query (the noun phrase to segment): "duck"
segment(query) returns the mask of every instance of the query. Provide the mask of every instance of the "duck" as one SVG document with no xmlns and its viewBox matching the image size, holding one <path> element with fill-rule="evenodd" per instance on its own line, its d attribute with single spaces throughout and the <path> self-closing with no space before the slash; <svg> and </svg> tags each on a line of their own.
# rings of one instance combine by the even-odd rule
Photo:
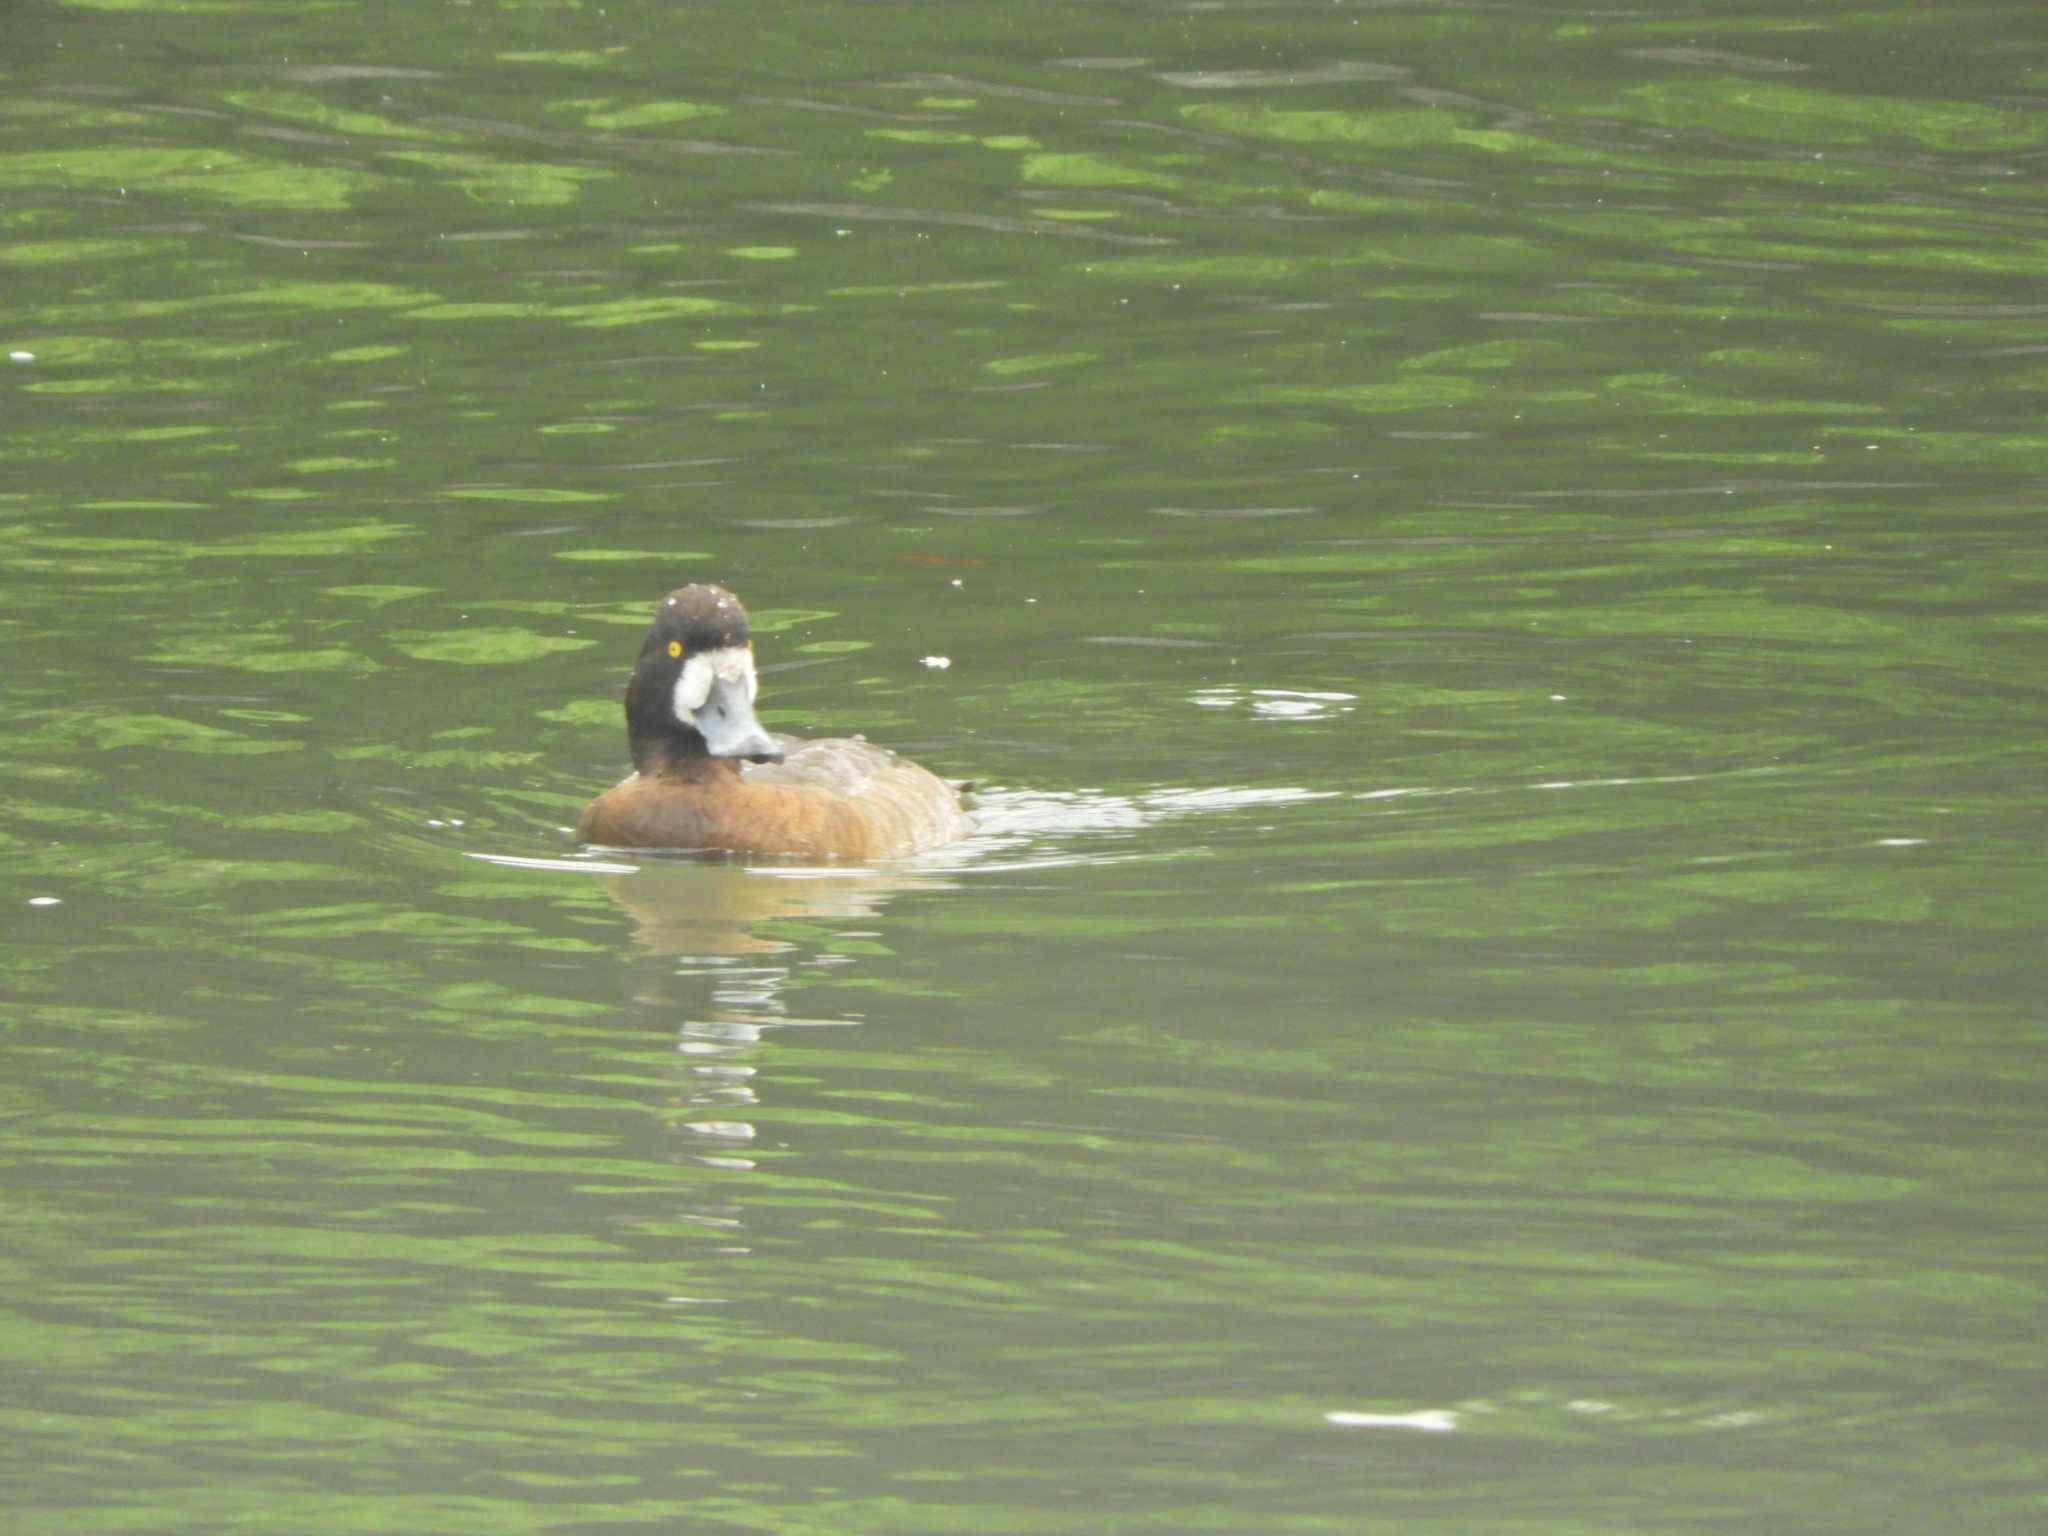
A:
<svg viewBox="0 0 2048 1536">
<path fill-rule="evenodd" d="M 625 693 L 626 728 L 634 772 L 588 805 L 575 831 L 578 842 L 600 847 L 705 850 L 737 855 L 793 855 L 829 860 L 889 859 L 927 851 L 964 836 L 972 828 L 957 789 L 918 764 L 858 737 L 805 741 L 768 732 L 754 715 L 758 684 L 749 618 L 739 599 L 722 586 L 695 583 L 674 590 L 658 602 Z"/>
</svg>

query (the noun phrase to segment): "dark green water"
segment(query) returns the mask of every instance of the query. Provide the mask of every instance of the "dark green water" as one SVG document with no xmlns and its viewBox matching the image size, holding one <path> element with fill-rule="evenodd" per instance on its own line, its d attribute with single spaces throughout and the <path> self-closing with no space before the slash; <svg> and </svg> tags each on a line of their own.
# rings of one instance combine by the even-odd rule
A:
<svg viewBox="0 0 2048 1536">
<path fill-rule="evenodd" d="M 2048 23 L 2036 5 L 873 5 L 24 3 L 0 22 L 0 914 L 0 1503 L 31 1532 L 772 1532 L 2035 1533 L 2048 1517 L 2048 1165 L 2041 931 L 2048 782 Z M 624 765 L 617 697 L 652 600 L 684 579 L 723 579 L 754 609 L 770 726 L 866 734 L 980 786 L 976 840 L 909 867 L 862 871 L 581 860 L 563 830 Z"/>
</svg>

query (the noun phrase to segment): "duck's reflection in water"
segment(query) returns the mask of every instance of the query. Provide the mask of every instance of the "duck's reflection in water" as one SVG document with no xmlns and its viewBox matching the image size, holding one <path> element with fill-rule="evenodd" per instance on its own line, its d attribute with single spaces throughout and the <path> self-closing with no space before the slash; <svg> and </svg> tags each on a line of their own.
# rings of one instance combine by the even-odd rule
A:
<svg viewBox="0 0 2048 1536">
<path fill-rule="evenodd" d="M 758 1047 L 766 1036 L 780 1031 L 852 1026 L 857 1017 L 802 1015 L 791 1004 L 805 974 L 857 964 L 857 950 L 880 939 L 870 922 L 899 893 L 947 885 L 938 873 L 856 866 L 816 867 L 652 855 L 607 867 L 601 879 L 608 896 L 632 919 L 634 966 L 630 1005 L 633 1014 L 676 1034 L 685 1086 L 678 1125 L 691 1141 L 690 1155 L 711 1166 L 751 1169 L 758 1126 L 745 1113 L 757 1100 Z"/>
<path fill-rule="evenodd" d="M 758 1129 L 743 1113 L 756 1102 L 757 1047 L 774 1031 L 852 1026 L 859 1017 L 799 1016 L 790 1003 L 808 975 L 853 965 L 882 938 L 874 922 L 890 899 L 910 891 L 948 888 L 954 883 L 940 869 L 915 866 L 809 866 L 685 855 L 641 854 L 542 859 L 475 852 L 468 856 L 501 867 L 594 877 L 613 903 L 631 919 L 628 1016 L 675 1038 L 683 1079 L 676 1124 L 689 1136 L 692 1156 L 717 1166 L 747 1168 Z"/>
<path fill-rule="evenodd" d="M 612 898 L 634 921 L 634 949 L 647 956 L 679 959 L 795 954 L 831 938 L 796 925 L 866 919 L 877 915 L 890 898 L 907 890 L 940 888 L 950 883 L 933 873 L 859 866 L 796 866 L 678 857 L 647 857 L 629 865 L 607 864 L 603 885 Z M 794 932 L 777 933 L 780 924 L 793 924 Z"/>
</svg>

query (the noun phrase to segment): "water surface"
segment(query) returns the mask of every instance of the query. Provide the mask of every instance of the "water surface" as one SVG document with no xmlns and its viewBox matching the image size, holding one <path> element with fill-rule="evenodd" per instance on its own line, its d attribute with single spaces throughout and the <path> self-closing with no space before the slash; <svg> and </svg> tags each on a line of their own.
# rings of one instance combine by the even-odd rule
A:
<svg viewBox="0 0 2048 1536">
<path fill-rule="evenodd" d="M 0 583 L 4 583 L 0 1267 L 0 1488 L 24 1529 L 77 1531 L 1442 1532 L 2035 1532 L 2048 1510 L 2042 1378 L 2044 666 L 2044 44 L 2034 9 L 1257 5 L 248 6 L 45 2 L 12 15 L 0 129 Z M 875 870 L 582 855 L 566 829 L 625 763 L 618 696 L 654 598 L 685 579 L 726 581 L 752 608 L 772 728 L 865 734 L 976 786 L 974 839 Z"/>
</svg>

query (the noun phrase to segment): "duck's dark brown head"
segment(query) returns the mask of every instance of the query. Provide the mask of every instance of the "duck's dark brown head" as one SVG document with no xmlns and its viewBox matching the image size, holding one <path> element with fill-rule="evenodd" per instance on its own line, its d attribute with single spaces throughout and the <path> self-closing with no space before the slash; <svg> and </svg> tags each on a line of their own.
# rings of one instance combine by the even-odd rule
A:
<svg viewBox="0 0 2048 1536">
<path fill-rule="evenodd" d="M 657 606 L 626 693 L 627 727 L 635 768 L 644 772 L 667 766 L 684 766 L 707 757 L 775 761 L 782 755 L 755 717 L 752 706 L 757 687 L 747 614 L 737 598 L 720 586 L 693 583 L 671 592 Z"/>
</svg>

